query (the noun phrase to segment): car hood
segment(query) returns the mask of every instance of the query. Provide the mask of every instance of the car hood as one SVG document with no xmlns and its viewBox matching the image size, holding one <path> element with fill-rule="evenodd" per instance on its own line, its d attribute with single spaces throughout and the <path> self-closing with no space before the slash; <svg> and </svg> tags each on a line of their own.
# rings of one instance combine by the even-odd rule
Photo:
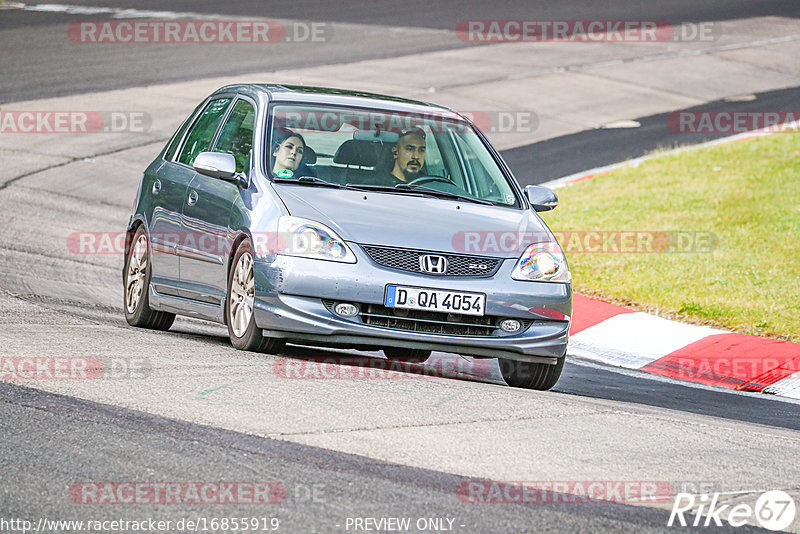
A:
<svg viewBox="0 0 800 534">
<path fill-rule="evenodd" d="M 550 230 L 533 211 L 483 205 L 474 203 L 403 194 L 330 189 L 330 188 L 275 184 L 275 189 L 291 215 L 317 221 L 329 227 L 346 241 L 357 243 L 507 258 L 517 258 L 528 243 L 555 241 Z"/>
</svg>

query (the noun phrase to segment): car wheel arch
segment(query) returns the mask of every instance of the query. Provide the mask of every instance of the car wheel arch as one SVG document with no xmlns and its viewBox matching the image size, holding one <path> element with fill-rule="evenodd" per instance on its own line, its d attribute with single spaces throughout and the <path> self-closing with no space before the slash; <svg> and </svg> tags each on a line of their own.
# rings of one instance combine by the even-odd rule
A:
<svg viewBox="0 0 800 534">
<path fill-rule="evenodd" d="M 232 246 L 228 252 L 228 256 L 226 262 L 227 265 L 226 270 L 226 277 L 229 276 L 233 265 L 233 260 L 237 251 L 240 246 L 242 242 L 248 239 L 252 242 L 250 235 L 246 232 L 240 231 L 234 239 Z"/>
<path fill-rule="evenodd" d="M 140 227 L 144 227 L 149 244 L 149 230 L 144 220 L 139 217 L 135 217 L 131 222 L 126 232 L 124 249 L 123 252 L 124 265 L 127 266 L 127 263 L 133 243 L 133 238 Z"/>
<path fill-rule="evenodd" d="M 249 234 L 241 230 L 235 238 L 231 247 L 228 253 L 228 256 L 226 262 L 226 280 L 230 280 L 230 275 L 236 253 L 242 242 L 248 239 L 252 242 Z M 225 306 L 227 305 L 224 299 L 223 302 L 223 324 L 228 325 L 228 320 Z M 227 291 L 225 297 L 227 300 Z"/>
</svg>

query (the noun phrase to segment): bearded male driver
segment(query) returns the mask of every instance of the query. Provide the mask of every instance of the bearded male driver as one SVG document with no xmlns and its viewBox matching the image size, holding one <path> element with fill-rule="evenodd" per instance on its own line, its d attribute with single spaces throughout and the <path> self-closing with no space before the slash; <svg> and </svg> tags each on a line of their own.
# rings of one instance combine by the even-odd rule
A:
<svg viewBox="0 0 800 534">
<path fill-rule="evenodd" d="M 392 148 L 394 163 L 391 172 L 377 171 L 376 177 L 378 183 L 394 185 L 401 183 L 408 183 L 420 177 L 425 160 L 426 144 L 426 133 L 420 129 L 413 129 L 401 133 L 396 144 Z"/>
</svg>

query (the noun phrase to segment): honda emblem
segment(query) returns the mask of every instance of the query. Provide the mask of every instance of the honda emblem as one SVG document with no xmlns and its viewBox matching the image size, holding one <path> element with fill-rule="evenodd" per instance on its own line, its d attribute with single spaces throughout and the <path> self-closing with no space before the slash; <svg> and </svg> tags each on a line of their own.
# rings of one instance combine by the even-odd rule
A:
<svg viewBox="0 0 800 534">
<path fill-rule="evenodd" d="M 444 274 L 447 270 L 447 261 L 446 257 L 437 255 L 421 255 L 419 259 L 421 271 L 432 274 Z"/>
</svg>

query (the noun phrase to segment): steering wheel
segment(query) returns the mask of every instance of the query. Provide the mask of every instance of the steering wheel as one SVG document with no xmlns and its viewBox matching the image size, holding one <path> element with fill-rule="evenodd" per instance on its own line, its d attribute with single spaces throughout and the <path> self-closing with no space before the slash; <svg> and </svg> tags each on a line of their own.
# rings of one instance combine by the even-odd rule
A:
<svg viewBox="0 0 800 534">
<path fill-rule="evenodd" d="M 422 176 L 407 183 L 408 186 L 415 185 L 420 185 L 428 183 L 432 183 L 436 182 L 440 183 L 444 183 L 458 187 L 451 179 L 445 177 L 439 176 Z"/>
</svg>

